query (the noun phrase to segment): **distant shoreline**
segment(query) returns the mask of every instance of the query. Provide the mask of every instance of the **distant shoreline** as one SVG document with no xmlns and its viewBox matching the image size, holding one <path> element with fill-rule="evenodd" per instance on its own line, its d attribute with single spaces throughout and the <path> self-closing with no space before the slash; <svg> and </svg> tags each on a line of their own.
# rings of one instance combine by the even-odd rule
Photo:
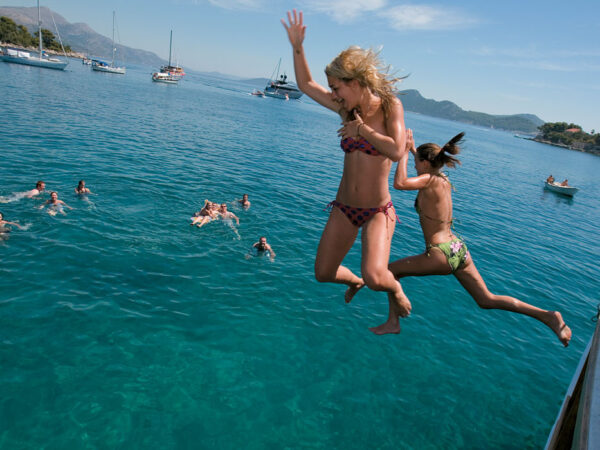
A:
<svg viewBox="0 0 600 450">
<path fill-rule="evenodd" d="M 528 137 L 515 135 L 515 137 L 528 140 L 534 141 L 540 143 L 562 148 L 570 150 L 573 150 L 598 156 L 600 156 L 600 148 L 596 148 L 588 149 L 575 147 L 560 143 L 556 143 L 549 141 L 537 138 L 538 137 Z"/>
<path fill-rule="evenodd" d="M 0 42 L 0 47 L 9 47 L 22 50 L 33 53 L 40 51 L 38 47 L 27 47 L 6 42 Z M 72 51 L 70 52 L 66 52 L 66 56 L 79 59 L 83 59 L 85 56 L 84 54 L 77 52 Z M 51 55 L 65 56 L 65 53 L 49 49 L 43 48 L 44 52 Z"/>
</svg>

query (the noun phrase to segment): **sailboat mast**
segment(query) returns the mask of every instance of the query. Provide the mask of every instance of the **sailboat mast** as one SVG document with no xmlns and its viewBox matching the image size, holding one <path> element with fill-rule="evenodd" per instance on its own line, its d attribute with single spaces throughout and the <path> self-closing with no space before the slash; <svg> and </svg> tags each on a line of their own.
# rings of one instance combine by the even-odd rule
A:
<svg viewBox="0 0 600 450">
<path fill-rule="evenodd" d="M 279 74 L 281 61 L 281 58 L 280 58 L 278 63 L 277 70 L 276 80 L 280 79 L 279 78 Z"/>
<path fill-rule="evenodd" d="M 172 41 L 172 31 L 171 29 L 170 36 L 170 40 L 169 55 L 169 59 L 168 64 L 170 68 L 171 65 L 171 59 Z"/>
<path fill-rule="evenodd" d="M 114 66 L 115 52 L 114 35 L 115 37 L 115 11 L 113 11 L 113 21 L 112 40 L 112 61 L 111 66 Z"/>
<path fill-rule="evenodd" d="M 39 0 L 37 0 L 38 16 L 38 27 L 39 47 L 39 57 L 41 60 L 42 56 L 42 40 L 41 23 L 42 25 L 41 18 Z"/>
</svg>

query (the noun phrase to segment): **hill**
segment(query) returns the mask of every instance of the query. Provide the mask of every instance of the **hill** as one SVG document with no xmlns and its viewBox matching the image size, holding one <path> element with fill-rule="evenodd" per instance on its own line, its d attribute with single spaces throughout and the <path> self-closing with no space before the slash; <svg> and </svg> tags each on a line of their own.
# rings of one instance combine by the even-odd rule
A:
<svg viewBox="0 0 600 450">
<path fill-rule="evenodd" d="M 406 90 L 400 92 L 400 98 L 406 110 L 426 115 L 467 123 L 475 125 L 531 134 L 537 133 L 538 127 L 545 123 L 536 116 L 531 114 L 499 115 L 494 115 L 472 111 L 466 111 L 450 101 L 438 101 L 431 99 L 424 98 L 417 90 Z"/>
<path fill-rule="evenodd" d="M 112 54 L 111 46 L 112 40 L 96 32 L 84 23 L 71 23 L 55 12 L 46 7 L 41 7 L 40 10 L 43 28 L 46 28 L 56 35 L 53 19 L 56 23 L 60 36 L 64 44 L 68 44 L 73 51 L 99 58 L 110 58 Z M 116 43 L 118 61 L 140 65 L 159 66 L 167 62 L 154 53 L 143 50 L 135 49 Z M 19 25 L 25 26 L 30 32 L 37 33 L 37 7 L 0 7 L 0 16 L 9 17 Z"/>
</svg>

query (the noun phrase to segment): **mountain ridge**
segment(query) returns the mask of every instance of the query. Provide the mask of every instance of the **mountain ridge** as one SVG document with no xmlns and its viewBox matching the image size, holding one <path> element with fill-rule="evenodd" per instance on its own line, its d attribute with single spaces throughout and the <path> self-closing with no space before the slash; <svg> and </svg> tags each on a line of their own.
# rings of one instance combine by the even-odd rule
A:
<svg viewBox="0 0 600 450">
<path fill-rule="evenodd" d="M 86 24 L 81 22 L 71 23 L 59 14 L 46 7 L 40 7 L 40 13 L 42 21 L 42 27 L 47 29 L 56 35 L 54 27 L 55 22 L 62 41 L 70 46 L 73 51 L 95 57 L 107 59 L 112 58 L 112 39 L 98 33 Z M 168 62 L 154 53 L 146 50 L 136 49 L 115 43 L 117 58 L 120 62 L 153 66 L 159 66 Z M 30 32 L 37 33 L 37 7 L 0 7 L 0 16 L 9 17 L 19 25 L 25 26 Z"/>
</svg>

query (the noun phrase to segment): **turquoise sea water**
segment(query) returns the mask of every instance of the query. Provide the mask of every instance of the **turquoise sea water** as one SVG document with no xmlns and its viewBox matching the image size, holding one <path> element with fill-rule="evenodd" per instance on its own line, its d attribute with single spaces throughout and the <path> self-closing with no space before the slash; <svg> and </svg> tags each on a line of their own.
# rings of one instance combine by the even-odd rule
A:
<svg viewBox="0 0 600 450">
<path fill-rule="evenodd" d="M 0 63 L 0 196 L 30 189 L 39 178 L 73 209 L 52 217 L 37 207 L 43 199 L 26 199 L 0 205 L 6 219 L 26 225 L 26 231 L 14 230 L 0 246 L 0 448 L 379 448 L 542 448 L 579 358 L 592 333 L 598 294 L 599 158 L 515 138 L 511 134 L 406 113 L 406 124 L 414 129 L 416 141 L 443 143 L 462 129 L 468 134 L 460 169 L 451 172 L 458 232 L 465 237 L 480 271 L 493 292 L 511 294 L 543 308 L 561 310 L 575 337 L 565 350 L 550 331 L 532 319 L 500 311 L 480 311 L 452 276 L 406 279 L 402 283 L 414 306 L 399 336 L 374 336 L 366 328 L 383 322 L 387 312 L 386 295 L 362 290 L 351 305 L 344 304 L 342 287 L 317 283 L 312 276 L 313 257 L 328 214 L 322 208 L 334 198 L 344 157 L 336 137 L 338 118 L 306 100 L 289 102 L 247 95 L 256 85 L 191 73 L 178 87 L 151 83 L 150 68 L 129 68 L 126 76 L 94 73 L 74 60 L 65 73 Z M 413 204 L 414 193 L 392 192 L 402 222 L 395 234 L 391 255 L 401 257 L 422 252 L 423 244 Z M 189 216 L 207 199 L 228 203 L 248 192 L 253 205 L 248 211 L 232 208 L 242 221 L 238 227 L 218 221 L 198 230 L 189 226 Z M 582 189 L 573 200 L 543 190 L 542 182 L 549 173 Z M 244 256 L 260 235 L 266 235 L 277 253 L 275 261 Z M 82 177 L 95 194 L 80 200 L 72 191 Z M 359 269 L 359 241 L 345 260 L 354 271 Z"/>
</svg>

